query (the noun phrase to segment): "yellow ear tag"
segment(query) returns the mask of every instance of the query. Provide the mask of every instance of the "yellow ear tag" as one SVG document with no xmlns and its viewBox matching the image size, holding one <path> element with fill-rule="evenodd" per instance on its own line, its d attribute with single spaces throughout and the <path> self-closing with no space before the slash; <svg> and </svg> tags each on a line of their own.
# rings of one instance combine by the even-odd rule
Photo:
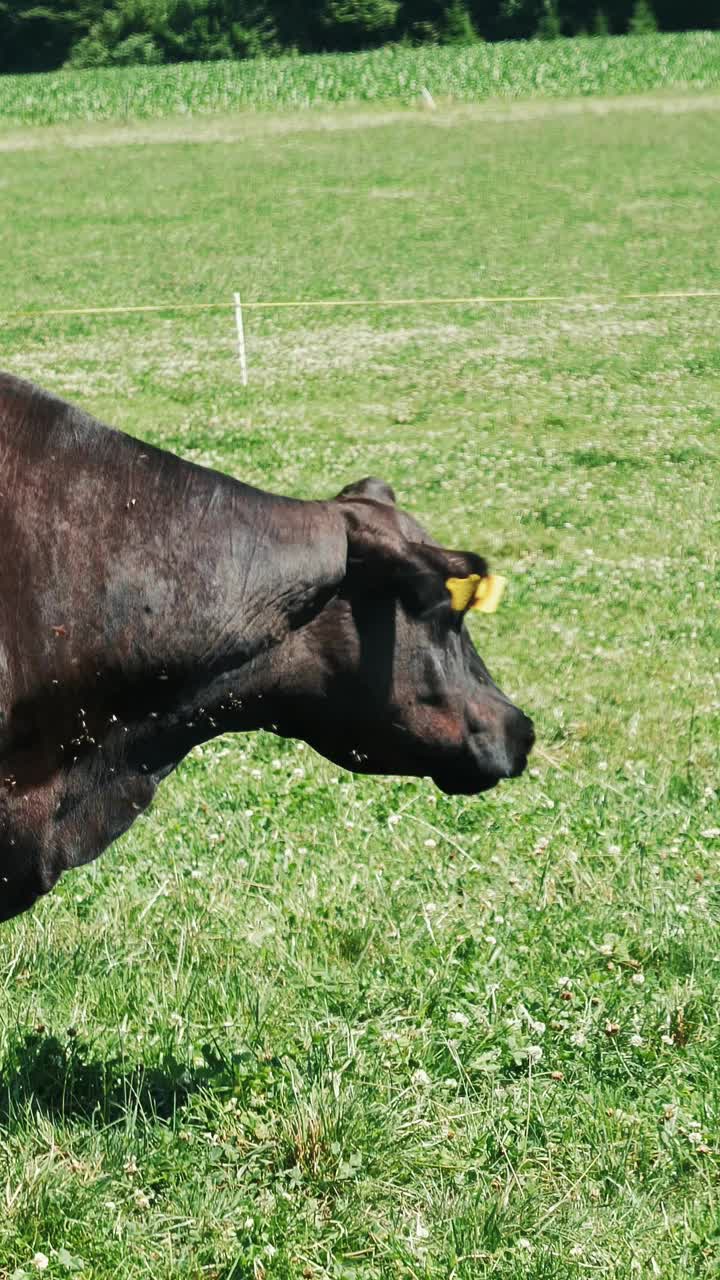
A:
<svg viewBox="0 0 720 1280">
<path fill-rule="evenodd" d="M 452 609 L 459 612 L 465 612 L 470 606 L 475 597 L 477 589 L 482 581 L 481 575 L 472 574 L 464 578 L 450 577 L 445 583 L 450 595 Z"/>
<path fill-rule="evenodd" d="M 507 579 L 499 575 L 490 575 L 483 577 L 477 574 L 472 574 L 464 578 L 449 578 L 445 583 L 451 598 L 451 606 L 455 611 L 462 612 L 471 609 L 487 613 L 496 611 L 504 593 Z"/>
<path fill-rule="evenodd" d="M 507 579 L 500 575 L 491 574 L 480 580 L 472 602 L 469 608 L 486 613 L 491 613 L 496 611 L 503 597 L 507 583 Z"/>
</svg>

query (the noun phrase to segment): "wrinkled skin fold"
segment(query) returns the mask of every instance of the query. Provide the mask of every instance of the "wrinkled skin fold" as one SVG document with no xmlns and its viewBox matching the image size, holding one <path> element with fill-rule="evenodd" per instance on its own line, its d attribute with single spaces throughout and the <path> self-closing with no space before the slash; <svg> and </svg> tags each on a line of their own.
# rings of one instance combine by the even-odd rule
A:
<svg viewBox="0 0 720 1280">
<path fill-rule="evenodd" d="M 359 481 L 328 501 L 307 502 L 271 495 L 120 434 L 30 383 L 0 373 L 0 861 L 0 919 L 10 919 L 50 890 L 64 871 L 94 859 L 148 807 L 157 788 L 194 745 L 226 731 L 265 729 L 304 740 L 332 761 L 356 772 L 429 776 L 447 793 L 477 794 L 523 771 L 534 738 L 531 722 L 494 684 L 450 600 L 445 580 L 488 571 L 479 555 L 440 548 L 397 504 L 390 487 L 372 478 Z"/>
</svg>

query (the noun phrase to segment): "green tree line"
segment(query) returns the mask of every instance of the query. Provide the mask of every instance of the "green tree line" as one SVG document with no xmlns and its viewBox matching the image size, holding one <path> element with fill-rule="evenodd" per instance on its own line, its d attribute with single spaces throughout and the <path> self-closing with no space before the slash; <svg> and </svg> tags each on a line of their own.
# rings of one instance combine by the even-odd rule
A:
<svg viewBox="0 0 720 1280">
<path fill-rule="evenodd" d="M 458 42 L 595 34 L 720 27 L 720 0 L 0 0 L 0 72 L 44 71 L 61 67 L 166 63 L 196 60 L 234 59 L 281 53 L 364 49 L 391 41 L 421 42 Z"/>
</svg>

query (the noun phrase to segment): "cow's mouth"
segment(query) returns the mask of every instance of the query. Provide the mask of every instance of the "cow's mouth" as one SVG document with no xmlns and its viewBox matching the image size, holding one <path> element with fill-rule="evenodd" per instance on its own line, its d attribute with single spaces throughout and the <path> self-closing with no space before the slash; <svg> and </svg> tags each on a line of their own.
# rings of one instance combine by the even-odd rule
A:
<svg viewBox="0 0 720 1280">
<path fill-rule="evenodd" d="M 490 790 L 502 781 L 520 776 L 524 771 L 528 762 L 528 751 L 522 751 L 501 769 L 465 768 L 461 767 L 451 768 L 431 775 L 433 781 L 440 790 L 449 795 L 476 795 Z"/>
</svg>

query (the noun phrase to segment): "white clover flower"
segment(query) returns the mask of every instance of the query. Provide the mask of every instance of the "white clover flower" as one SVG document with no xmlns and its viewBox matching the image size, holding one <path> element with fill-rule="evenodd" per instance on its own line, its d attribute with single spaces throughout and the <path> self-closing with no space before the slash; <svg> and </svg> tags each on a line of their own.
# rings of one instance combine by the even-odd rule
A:
<svg viewBox="0 0 720 1280">
<path fill-rule="evenodd" d="M 629 1043 L 633 1048 L 637 1048 L 642 1047 L 643 1043 L 643 1037 L 639 1034 L 636 1033 L 629 1037 Z"/>
<path fill-rule="evenodd" d="M 583 1031 L 578 1030 L 573 1033 L 571 1037 L 571 1043 L 578 1048 L 584 1048 L 587 1044 L 587 1037 Z"/>
<path fill-rule="evenodd" d="M 661 1043 L 668 1046 L 674 1046 L 674 1038 L 670 1035 L 664 1033 L 661 1037 Z"/>
<path fill-rule="evenodd" d="M 413 1073 L 412 1082 L 417 1088 L 425 1088 L 431 1085 L 431 1081 L 429 1075 L 422 1069 L 418 1069 Z"/>
<path fill-rule="evenodd" d="M 454 1024 L 465 1028 L 470 1025 L 470 1018 L 464 1013 L 460 1011 L 456 1011 L 448 1013 L 448 1021 Z"/>
<path fill-rule="evenodd" d="M 49 1258 L 43 1252 L 36 1252 L 30 1264 L 37 1270 L 45 1270 L 49 1265 Z"/>
<path fill-rule="evenodd" d="M 537 1045 L 532 1045 L 527 1048 L 526 1053 L 528 1062 L 533 1065 L 539 1062 L 543 1056 L 543 1051 L 541 1046 Z"/>
<path fill-rule="evenodd" d="M 437 842 L 433 838 L 429 838 L 424 841 L 425 848 L 433 848 L 437 847 Z"/>
<path fill-rule="evenodd" d="M 632 980 L 633 984 L 637 986 L 642 986 L 645 981 L 645 977 L 643 973 L 638 972 L 633 975 Z"/>
</svg>

